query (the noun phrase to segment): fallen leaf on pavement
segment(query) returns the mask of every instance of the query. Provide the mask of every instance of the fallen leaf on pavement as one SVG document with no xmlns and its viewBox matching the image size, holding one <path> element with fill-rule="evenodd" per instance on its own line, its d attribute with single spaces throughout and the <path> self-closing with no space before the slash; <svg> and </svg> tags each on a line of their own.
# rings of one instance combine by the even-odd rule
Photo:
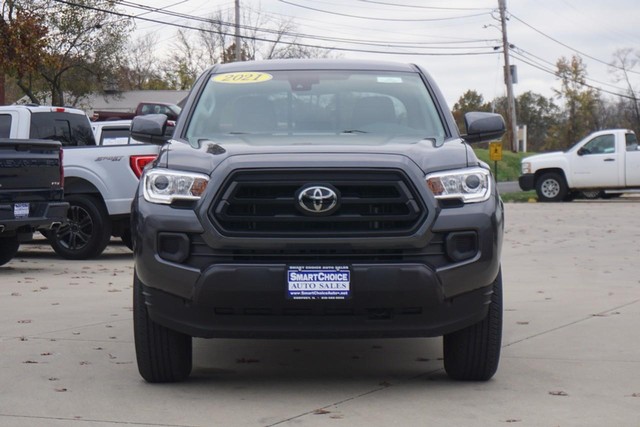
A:
<svg viewBox="0 0 640 427">
<path fill-rule="evenodd" d="M 566 392 L 562 391 L 550 391 L 549 394 L 555 396 L 568 396 L 568 394 Z"/>
</svg>

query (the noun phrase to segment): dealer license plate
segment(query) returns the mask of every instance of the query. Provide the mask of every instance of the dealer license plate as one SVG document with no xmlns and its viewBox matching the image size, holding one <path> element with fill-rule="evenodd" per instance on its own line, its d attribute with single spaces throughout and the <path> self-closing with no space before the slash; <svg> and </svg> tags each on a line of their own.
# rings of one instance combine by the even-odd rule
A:
<svg viewBox="0 0 640 427">
<path fill-rule="evenodd" d="M 350 298 L 350 270 L 349 266 L 339 265 L 326 266 L 308 265 L 303 266 L 297 265 L 288 266 L 287 275 L 287 298 L 297 300 L 342 300 Z"/>
<path fill-rule="evenodd" d="M 30 204 L 28 203 L 16 203 L 14 206 L 14 217 L 17 218 L 26 218 L 29 216 Z"/>
</svg>

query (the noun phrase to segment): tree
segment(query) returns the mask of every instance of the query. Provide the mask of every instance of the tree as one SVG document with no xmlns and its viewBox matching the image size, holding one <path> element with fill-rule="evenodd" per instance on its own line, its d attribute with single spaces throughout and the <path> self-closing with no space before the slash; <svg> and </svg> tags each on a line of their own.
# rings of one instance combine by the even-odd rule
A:
<svg viewBox="0 0 640 427">
<path fill-rule="evenodd" d="M 465 128 L 464 121 L 464 114 L 468 112 L 477 111 L 483 111 L 488 112 L 492 110 L 490 104 L 485 103 L 483 96 L 474 90 L 467 90 L 453 106 L 452 112 L 460 131 L 464 132 Z"/>
<path fill-rule="evenodd" d="M 65 105 L 65 91 L 77 98 L 96 89 L 101 89 L 103 85 L 112 81 L 122 60 L 122 55 L 131 27 L 130 20 L 110 13 L 115 11 L 114 2 L 109 0 L 75 0 L 73 5 L 47 0 L 49 9 L 46 22 L 50 30 L 49 54 L 44 66 L 40 68 L 40 76 L 47 82 L 50 89 L 53 105 Z"/>
<path fill-rule="evenodd" d="M 171 87 L 182 90 L 189 89 L 199 74 L 209 65 L 206 59 L 206 53 L 202 46 L 198 44 L 198 40 L 193 40 L 193 34 L 180 28 L 177 33 L 177 40 L 173 45 L 172 54 L 164 70 L 165 76 L 169 79 Z"/>
<path fill-rule="evenodd" d="M 2 4 L 5 10 L 9 6 L 15 11 L 13 23 L 18 17 L 20 11 L 26 11 L 37 20 L 36 28 L 46 28 L 46 36 L 40 37 L 41 32 L 35 32 L 32 38 L 38 42 L 31 43 L 33 55 L 26 55 L 33 60 L 27 68 L 14 70 L 18 85 L 33 102 L 45 101 L 49 96 L 53 105 L 74 104 L 87 93 L 96 90 L 113 80 L 121 62 L 121 55 L 131 27 L 129 20 L 110 13 L 115 11 L 113 0 L 76 0 L 72 3 L 66 3 L 53 0 L 8 0 Z M 12 44 L 11 49 L 21 45 Z"/>
<path fill-rule="evenodd" d="M 20 82 L 31 73 L 36 71 L 45 53 L 48 32 L 46 27 L 42 24 L 44 12 L 30 3 L 23 5 L 13 0 L 2 1 L 2 8 L 0 16 L 0 63 L 0 81 L 1 97 L 0 102 L 4 104 L 4 87 L 5 75 L 9 75 Z M 33 100 L 33 94 L 28 93 Z"/>
<path fill-rule="evenodd" d="M 124 62 L 121 66 L 118 76 L 118 91 L 131 90 L 156 90 L 171 89 L 170 83 L 164 74 L 164 70 L 158 65 L 161 62 L 153 55 L 158 42 L 157 38 L 150 34 L 138 38 L 129 43 L 124 56 Z"/>
<path fill-rule="evenodd" d="M 612 71 L 614 75 L 614 80 L 616 83 L 623 82 L 627 87 L 627 93 L 630 97 L 627 101 L 628 109 L 623 116 L 625 123 L 618 125 L 635 129 L 636 131 L 640 131 L 640 99 L 638 99 L 638 92 L 633 86 L 629 74 L 636 71 L 634 70 L 640 66 L 640 50 L 635 51 L 629 47 L 625 49 L 620 49 L 614 52 L 614 58 L 612 64 Z"/>
<path fill-rule="evenodd" d="M 586 66 L 579 56 L 574 55 L 570 60 L 562 57 L 556 63 L 557 68 L 556 75 L 562 84 L 560 90 L 555 90 L 557 97 L 564 100 L 565 108 L 565 114 L 562 121 L 552 128 L 545 144 L 546 149 L 561 149 L 569 146 L 588 134 L 598 129 L 599 118 L 597 112 L 600 95 L 597 90 L 587 85 L 585 79 L 587 75 Z"/>
<path fill-rule="evenodd" d="M 217 63 L 232 62 L 236 60 L 234 26 L 234 17 L 232 11 L 224 12 L 220 10 L 208 18 L 195 35 L 182 29 L 178 31 L 178 39 L 174 45 L 174 52 L 165 71 L 176 87 L 189 88 L 197 76 L 208 67 Z M 326 57 L 332 50 L 303 46 L 296 35 L 297 28 L 293 20 L 281 20 L 266 17 L 258 10 L 247 7 L 243 10 L 242 23 L 241 60 L 252 60 L 286 58 L 303 58 Z"/>
<path fill-rule="evenodd" d="M 538 151 L 544 147 L 544 144 L 549 135 L 549 130 L 558 124 L 560 112 L 559 108 L 552 100 L 531 91 L 527 91 L 517 97 L 516 102 L 517 115 L 519 124 L 527 126 L 527 141 L 528 149 L 532 151 Z"/>
</svg>

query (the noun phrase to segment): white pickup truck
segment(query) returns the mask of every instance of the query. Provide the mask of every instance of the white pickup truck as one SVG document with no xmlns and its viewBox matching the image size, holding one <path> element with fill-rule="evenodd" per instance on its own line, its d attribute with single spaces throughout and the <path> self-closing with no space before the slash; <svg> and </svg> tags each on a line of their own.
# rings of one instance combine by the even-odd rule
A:
<svg viewBox="0 0 640 427">
<path fill-rule="evenodd" d="M 152 144 L 129 144 L 128 139 L 110 140 L 111 144 L 98 146 L 89 119 L 83 111 L 71 108 L 36 106 L 12 105 L 0 107 L 0 135 L 12 139 L 24 138 L 39 139 L 48 139 L 60 141 L 63 147 L 64 187 L 65 200 L 69 203 L 67 222 L 54 232 L 48 232 L 47 237 L 56 253 L 67 259 L 86 259 L 100 256 L 113 235 L 119 237 L 130 247 L 131 238 L 129 221 L 131 204 L 143 167 L 156 158 L 160 147 Z"/>
<path fill-rule="evenodd" d="M 591 198 L 621 194 L 627 192 L 640 190 L 640 151 L 637 138 L 633 131 L 625 129 L 612 129 L 599 131 L 591 134 L 564 152 L 553 152 L 526 157 L 522 161 L 522 174 L 519 178 L 519 184 L 522 190 L 527 191 L 535 189 L 541 202 L 554 202 L 572 199 L 576 195 L 581 193 L 586 197 Z"/>
</svg>

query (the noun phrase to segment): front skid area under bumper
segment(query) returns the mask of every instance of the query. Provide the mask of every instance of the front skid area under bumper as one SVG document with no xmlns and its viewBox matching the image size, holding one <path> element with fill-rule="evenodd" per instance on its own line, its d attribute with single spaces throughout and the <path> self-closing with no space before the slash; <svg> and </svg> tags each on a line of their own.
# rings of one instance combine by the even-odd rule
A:
<svg viewBox="0 0 640 427">
<path fill-rule="evenodd" d="M 189 303 L 179 298 L 158 290 L 144 286 L 143 291 L 151 320 L 168 328 L 194 337 L 211 338 L 381 338 L 418 337 L 435 337 L 456 331 L 479 322 L 486 317 L 491 298 L 492 289 L 490 285 L 445 301 L 438 305 L 424 308 L 411 307 L 404 311 L 394 311 L 381 306 L 375 309 L 360 311 L 332 306 L 322 307 L 324 301 L 316 301 L 305 308 L 284 310 L 277 313 L 273 311 L 260 313 L 260 308 L 248 309 L 244 314 L 218 311 L 212 307 Z M 305 309 L 315 314 L 306 314 Z"/>
<path fill-rule="evenodd" d="M 402 281 L 392 291 L 385 286 L 384 273 L 378 273 L 379 279 L 362 283 L 354 289 L 352 299 L 340 301 L 292 301 L 285 298 L 284 284 L 265 286 L 264 280 L 252 286 L 248 284 L 237 289 L 240 282 L 219 282 L 219 286 L 209 286 L 193 300 L 186 300 L 156 289 L 144 286 L 144 294 L 150 317 L 156 322 L 169 328 L 192 336 L 210 338 L 310 338 L 423 337 L 438 336 L 458 330 L 482 320 L 486 315 L 492 292 L 491 285 L 445 300 L 437 280 L 426 283 Z M 246 274 L 238 276 L 240 280 L 249 278 Z M 379 270 L 375 269 L 370 272 L 372 276 Z"/>
</svg>

